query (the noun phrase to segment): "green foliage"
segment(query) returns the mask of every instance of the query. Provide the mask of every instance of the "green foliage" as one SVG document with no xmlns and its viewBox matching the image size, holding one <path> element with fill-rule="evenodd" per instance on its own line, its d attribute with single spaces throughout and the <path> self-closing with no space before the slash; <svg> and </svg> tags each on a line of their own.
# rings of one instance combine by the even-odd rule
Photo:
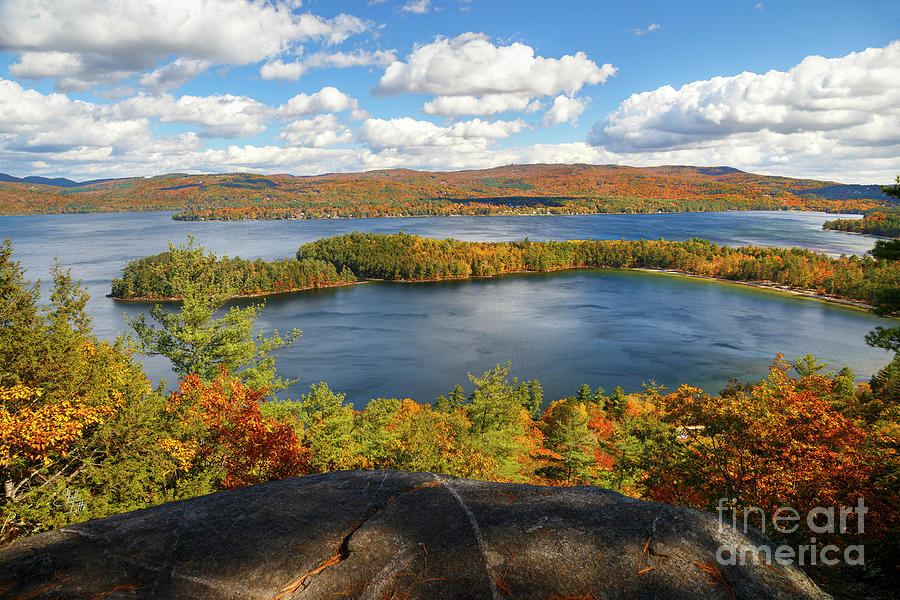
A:
<svg viewBox="0 0 900 600">
<path fill-rule="evenodd" d="M 169 435 L 173 423 L 161 394 L 151 392 L 148 381 L 123 344 L 96 340 L 84 306 L 89 296 L 67 271 L 54 266 L 49 306 L 37 306 L 37 285 L 30 285 L 23 279 L 21 267 L 11 258 L 12 246 L 7 240 L 0 249 L 0 393 L 0 483 L 4 488 L 0 501 L 0 541 L 60 526 L 211 491 L 209 483 L 177 476 L 173 459 L 154 451 L 158 440 Z"/>
<path fill-rule="evenodd" d="M 545 446 L 556 453 L 551 465 L 542 469 L 541 473 L 551 478 L 572 482 L 590 483 L 593 478 L 588 468 L 596 461 L 592 451 L 596 444 L 596 435 L 588 428 L 589 413 L 585 403 L 573 398 L 568 398 L 555 403 L 551 406 L 542 422 L 542 429 L 545 439 Z"/>
<path fill-rule="evenodd" d="M 811 354 L 807 354 L 802 358 L 798 358 L 793 365 L 795 373 L 801 378 L 808 377 L 821 371 L 828 365 L 819 361 L 818 357 Z"/>
<path fill-rule="evenodd" d="M 886 186 L 882 186 L 882 191 L 886 194 L 895 198 L 900 199 L 900 174 L 896 178 L 896 184 Z"/>
<path fill-rule="evenodd" d="M 279 261 L 247 260 L 239 258 L 217 257 L 211 255 L 204 257 L 197 255 L 197 260 L 203 259 L 203 267 L 206 271 L 205 275 L 214 284 L 228 290 L 230 296 L 247 296 L 285 292 L 352 283 L 357 280 L 347 269 L 339 273 L 332 264 L 314 260 L 300 261 L 289 259 Z M 134 300 L 178 299 L 181 293 L 173 285 L 172 276 L 177 273 L 174 262 L 181 258 L 170 251 L 128 262 L 120 277 L 113 280 L 110 295 L 115 298 Z"/>
<path fill-rule="evenodd" d="M 876 240 L 874 246 L 868 253 L 878 260 L 900 260 L 900 240 Z"/>
<path fill-rule="evenodd" d="M 310 449 L 312 468 L 321 472 L 359 468 L 360 447 L 359 440 L 355 430 L 355 416 L 352 404 L 344 404 L 345 394 L 334 394 L 325 382 L 310 387 L 310 393 L 302 396 L 301 402 L 305 415 L 301 420 L 306 426 L 303 438 L 305 445 Z"/>
<path fill-rule="evenodd" d="M 24 274 L 20 265 L 12 259 L 12 247 L 10 239 L 5 239 L 0 247 L 0 385 L 14 385 L 23 379 L 32 379 L 47 368 L 43 361 L 50 342 L 45 334 L 37 306 L 39 291 L 38 284 L 30 285 L 24 278 Z"/>
<path fill-rule="evenodd" d="M 865 339 L 866 343 L 871 346 L 885 349 L 895 353 L 900 353 L 900 328 L 886 328 L 878 325 L 874 330 L 865 335 Z"/>
<path fill-rule="evenodd" d="M 137 339 L 138 351 L 145 354 L 166 356 L 172 363 L 174 369 L 182 378 L 194 373 L 208 381 L 214 379 L 223 369 L 241 377 L 251 388 L 275 391 L 285 388 L 292 383 L 275 377 L 275 352 L 296 340 L 302 333 L 296 329 L 282 337 L 276 330 L 272 337 L 264 338 L 262 334 L 254 335 L 253 327 L 263 305 L 230 308 L 219 318 L 215 317 L 235 291 L 234 283 L 214 268 L 216 257 L 193 245 L 193 238 L 189 237 L 185 245 L 176 248 L 170 242 L 167 279 L 173 295 L 181 298 L 180 310 L 174 312 L 156 304 L 149 313 L 155 324 L 149 323 L 143 314 L 130 322 Z"/>
<path fill-rule="evenodd" d="M 525 411 L 522 405 L 527 403 L 523 397 L 522 390 L 514 379 L 512 383 L 506 381 L 510 366 L 508 362 L 505 366 L 498 365 L 487 371 L 480 378 L 469 374 L 469 379 L 475 386 L 465 407 L 466 414 L 471 424 L 470 431 L 477 440 L 482 452 L 498 462 L 497 472 L 501 477 L 512 478 L 517 474 L 519 467 L 516 456 L 522 449 L 520 438 L 525 434 L 521 416 Z"/>
<path fill-rule="evenodd" d="M 627 407 L 627 399 L 624 391 L 620 386 L 616 386 L 613 391 L 612 395 L 608 398 L 604 399 L 602 404 L 604 410 L 613 418 L 618 419 L 622 417 Z"/>
</svg>

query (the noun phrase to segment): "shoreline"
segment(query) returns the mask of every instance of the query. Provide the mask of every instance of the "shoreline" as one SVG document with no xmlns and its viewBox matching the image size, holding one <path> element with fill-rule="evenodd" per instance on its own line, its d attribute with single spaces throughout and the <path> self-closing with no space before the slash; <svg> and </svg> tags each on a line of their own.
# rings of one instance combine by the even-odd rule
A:
<svg viewBox="0 0 900 600">
<path fill-rule="evenodd" d="M 408 284 L 487 279 L 505 275 L 523 275 L 584 269 L 589 270 L 605 269 L 617 271 L 632 271 L 673 275 L 728 284 L 733 284 L 811 299 L 857 309 L 869 311 L 876 307 L 864 302 L 827 295 L 811 290 L 801 290 L 773 282 L 732 280 L 727 278 L 697 274 L 670 269 L 598 267 L 582 266 L 570 266 L 538 271 L 519 270 L 479 276 L 392 280 L 376 278 L 371 278 L 353 282 L 347 282 L 286 290 L 232 296 L 229 300 L 266 297 L 315 290 L 360 285 L 372 282 L 382 282 Z M 158 298 L 141 297 L 137 298 L 119 298 L 107 293 L 107 297 L 119 302 L 138 303 L 151 303 L 177 302 L 181 299 L 176 297 Z"/>
</svg>

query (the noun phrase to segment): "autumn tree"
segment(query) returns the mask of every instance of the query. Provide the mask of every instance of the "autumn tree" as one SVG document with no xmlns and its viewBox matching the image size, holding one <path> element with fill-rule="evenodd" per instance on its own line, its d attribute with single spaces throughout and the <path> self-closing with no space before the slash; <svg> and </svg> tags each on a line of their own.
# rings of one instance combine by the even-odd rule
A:
<svg viewBox="0 0 900 600">
<path fill-rule="evenodd" d="M 123 506 L 94 483 L 98 464 L 118 461 L 133 449 L 128 438 L 119 438 L 114 448 L 105 443 L 113 425 L 124 411 L 140 407 L 150 394 L 149 382 L 122 344 L 96 340 L 91 331 L 91 322 L 84 309 L 89 296 L 59 265 L 54 268 L 49 306 L 37 305 L 38 287 L 25 281 L 21 267 L 12 258 L 11 244 L 6 240 L 0 248 L 0 437 L 0 480 L 2 484 L 0 537 L 5 539 L 93 516 L 101 516 Z"/>
<path fill-rule="evenodd" d="M 211 381 L 205 381 L 196 375 L 189 375 L 180 383 L 178 392 L 173 394 L 169 401 L 167 411 L 176 415 L 180 426 L 171 437 L 158 440 L 158 448 L 175 460 L 179 471 L 211 481 L 214 487 L 219 489 L 245 486 L 266 481 L 296 476 L 311 472 L 309 451 L 303 444 L 295 429 L 287 422 L 265 417 L 259 407 L 265 402 L 263 390 L 255 390 L 224 370 Z"/>
<path fill-rule="evenodd" d="M 589 427 L 590 413 L 586 403 L 575 398 L 568 398 L 552 403 L 547 410 L 540 425 L 544 435 L 544 446 L 553 452 L 549 456 L 552 465 L 543 469 L 543 473 L 551 478 L 569 482 L 588 483 L 594 478 L 588 467 L 595 463 L 594 448 L 597 440 L 594 433 Z"/>
<path fill-rule="evenodd" d="M 735 498 L 740 506 L 757 506 L 769 511 L 787 502 L 801 512 L 817 506 L 853 506 L 874 471 L 872 457 L 866 454 L 866 433 L 858 423 L 835 408 L 828 397 L 834 386 L 828 377 L 808 371 L 799 379 L 791 377 L 790 366 L 779 357 L 771 367 L 768 379 L 757 384 L 739 386 L 719 396 L 711 396 L 698 389 L 682 385 L 677 392 L 661 397 L 658 403 L 664 421 L 674 427 L 674 442 L 670 437 L 665 454 L 647 472 L 648 494 L 656 499 L 711 508 L 718 498 Z"/>
</svg>

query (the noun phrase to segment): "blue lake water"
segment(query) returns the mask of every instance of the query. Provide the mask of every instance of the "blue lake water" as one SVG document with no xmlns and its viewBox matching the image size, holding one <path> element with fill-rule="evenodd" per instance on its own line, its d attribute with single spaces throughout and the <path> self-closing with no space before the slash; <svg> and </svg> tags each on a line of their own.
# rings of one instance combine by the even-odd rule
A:
<svg viewBox="0 0 900 600">
<path fill-rule="evenodd" d="M 672 387 L 684 381 L 716 392 L 731 378 L 760 380 L 778 351 L 792 359 L 813 352 L 835 370 L 847 365 L 863 380 L 889 361 L 887 352 L 867 347 L 862 336 L 876 325 L 890 322 L 862 311 L 740 286 L 661 274 L 602 270 L 580 270 L 548 274 L 514 275 L 485 280 L 406 284 L 377 283 L 270 297 L 257 326 L 264 332 L 300 328 L 304 337 L 279 354 L 278 371 L 285 376 L 299 374 L 302 380 L 285 395 L 295 397 L 322 379 L 359 407 L 374 397 L 408 397 L 427 403 L 459 382 L 469 389 L 467 373 L 479 374 L 498 363 L 511 362 L 514 377 L 540 379 L 549 400 L 573 393 L 581 383 L 632 390 L 651 380 Z M 128 260 L 166 250 L 168 240 L 178 243 L 191 233 L 199 243 L 220 254 L 269 259 L 290 256 L 305 242 L 354 230 L 387 233 L 402 231 L 430 237 L 493 241 L 529 239 L 686 239 L 695 235 L 728 245 L 799 246 L 831 254 L 862 254 L 874 245 L 871 237 L 821 230 L 821 223 L 834 215 L 777 211 L 638 215 L 467 217 L 204 223 L 172 221 L 169 213 L 137 213 L 0 217 L 0 237 L 11 237 L 15 255 L 31 279 L 44 278 L 55 257 L 86 285 L 92 296 L 88 306 L 98 336 L 110 338 L 128 329 L 122 316 L 148 310 L 146 305 L 122 304 L 105 297 L 111 281 Z M 152 379 L 173 378 L 164 359 L 151 358 L 143 362 Z"/>
</svg>

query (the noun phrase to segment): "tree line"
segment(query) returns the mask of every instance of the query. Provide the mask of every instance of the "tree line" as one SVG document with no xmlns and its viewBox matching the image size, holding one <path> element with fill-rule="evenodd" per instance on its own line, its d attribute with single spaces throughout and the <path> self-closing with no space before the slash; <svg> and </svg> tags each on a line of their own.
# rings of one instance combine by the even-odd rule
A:
<svg viewBox="0 0 900 600">
<path fill-rule="evenodd" d="M 828 229 L 867 234 L 895 238 L 900 237 L 900 209 L 892 206 L 874 208 L 864 211 L 864 219 L 842 219 L 827 221 L 823 224 L 823 229 Z M 896 176 L 897 184 L 882 186 L 882 190 L 885 194 L 894 198 L 900 199 L 900 176 Z"/>
<path fill-rule="evenodd" d="M 406 281 L 483 277 L 519 272 L 541 272 L 573 268 L 661 269 L 737 281 L 763 282 L 886 307 L 900 288 L 900 268 L 893 260 L 878 260 L 871 255 L 833 257 L 798 248 L 727 247 L 696 238 L 680 242 L 660 240 L 615 241 L 477 242 L 429 239 L 402 233 L 388 235 L 356 232 L 314 241 L 299 247 L 295 259 L 272 261 L 218 258 L 209 253 L 202 260 L 220 287 L 234 290 L 232 295 L 266 294 L 330 285 L 341 285 L 367 279 Z M 112 285 L 112 296 L 125 299 L 175 298 L 169 278 L 171 251 L 130 262 Z"/>
<path fill-rule="evenodd" d="M 358 279 L 347 269 L 337 270 L 332 263 L 319 260 L 301 260 L 289 259 L 273 261 L 258 259 L 252 261 L 240 258 L 218 257 L 211 253 L 196 256 L 197 262 L 212 280 L 212 284 L 234 296 L 248 296 L 286 292 L 353 283 Z M 170 251 L 132 261 L 123 269 L 122 276 L 113 280 L 110 293 L 112 297 L 129 300 L 137 298 L 155 300 L 173 299 L 180 297 L 173 286 L 172 278 L 178 271 L 172 267 L 176 255 L 170 243 Z"/>
</svg>

